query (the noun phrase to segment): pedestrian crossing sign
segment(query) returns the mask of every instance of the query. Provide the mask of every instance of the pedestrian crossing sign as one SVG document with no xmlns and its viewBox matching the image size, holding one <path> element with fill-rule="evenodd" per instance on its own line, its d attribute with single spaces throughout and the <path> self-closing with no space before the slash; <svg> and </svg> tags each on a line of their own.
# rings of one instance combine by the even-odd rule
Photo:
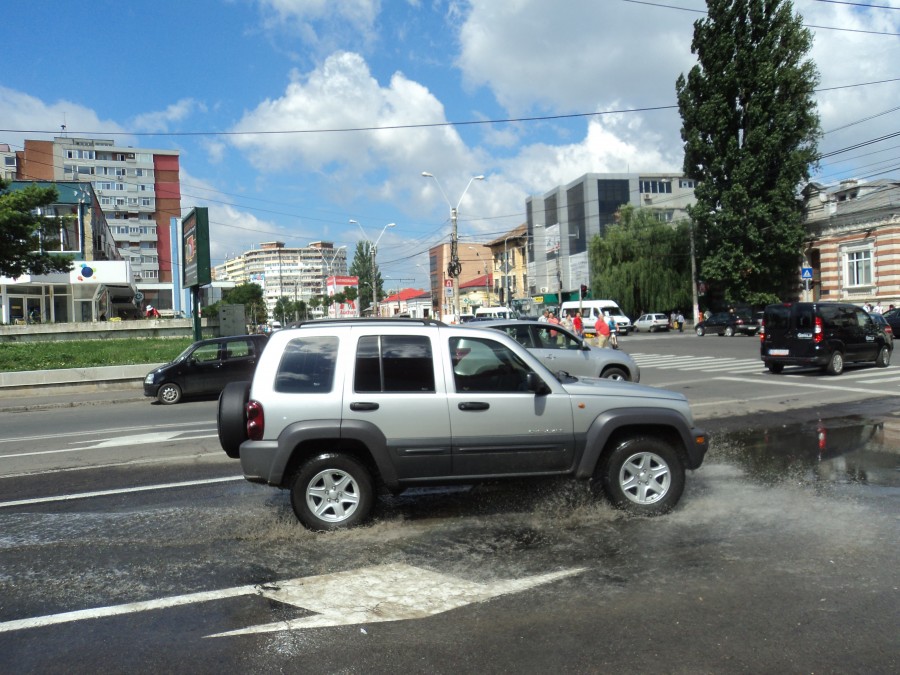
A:
<svg viewBox="0 0 900 675">
<path fill-rule="evenodd" d="M 801 280 L 813 280 L 813 269 L 810 267 L 801 267 Z"/>
</svg>

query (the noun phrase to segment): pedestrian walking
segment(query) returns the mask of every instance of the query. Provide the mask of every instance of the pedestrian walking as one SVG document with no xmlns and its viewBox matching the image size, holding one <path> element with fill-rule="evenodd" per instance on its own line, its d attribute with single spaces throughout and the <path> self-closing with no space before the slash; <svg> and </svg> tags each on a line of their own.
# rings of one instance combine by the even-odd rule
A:
<svg viewBox="0 0 900 675">
<path fill-rule="evenodd" d="M 678 324 L 678 328 L 679 332 L 683 332 L 684 324 L 685 319 L 684 318 L 683 313 L 679 312 L 676 318 L 676 320 Z"/>
<path fill-rule="evenodd" d="M 575 333 L 580 337 L 583 337 L 583 324 L 582 315 L 580 311 L 576 311 L 573 321 L 573 325 Z"/>
</svg>

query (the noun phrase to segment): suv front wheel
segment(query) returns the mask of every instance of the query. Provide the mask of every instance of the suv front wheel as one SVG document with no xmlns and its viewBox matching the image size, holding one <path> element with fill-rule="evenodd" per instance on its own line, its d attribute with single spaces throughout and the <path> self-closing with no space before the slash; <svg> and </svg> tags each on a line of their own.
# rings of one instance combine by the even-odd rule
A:
<svg viewBox="0 0 900 675">
<path fill-rule="evenodd" d="M 668 512 L 678 503 L 684 488 L 685 472 L 683 462 L 673 447 L 658 438 L 640 436 L 625 440 L 619 444 L 599 470 L 600 476 L 595 475 L 595 480 L 599 479 L 608 498 L 616 507 L 637 515 L 655 516 Z"/>
<path fill-rule="evenodd" d="M 291 503 L 298 520 L 310 530 L 325 531 L 353 527 L 364 521 L 371 511 L 374 500 L 373 483 L 368 469 L 353 457 L 339 453 L 326 453 L 314 457 L 303 464 L 295 476 L 290 489 Z"/>
</svg>

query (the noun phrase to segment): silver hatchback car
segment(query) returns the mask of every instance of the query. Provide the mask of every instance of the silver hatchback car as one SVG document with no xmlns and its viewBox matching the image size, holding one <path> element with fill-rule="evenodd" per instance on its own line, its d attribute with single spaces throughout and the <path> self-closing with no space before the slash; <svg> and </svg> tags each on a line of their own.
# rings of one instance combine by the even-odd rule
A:
<svg viewBox="0 0 900 675">
<path fill-rule="evenodd" d="M 544 322 L 515 320 L 497 320 L 470 324 L 481 328 L 488 328 L 498 330 L 507 334 L 535 355 L 552 372 L 565 371 L 574 376 L 602 378 L 635 382 L 640 382 L 640 372 L 639 367 L 632 357 L 623 351 L 590 346 L 564 327 Z"/>
<path fill-rule="evenodd" d="M 640 316 L 634 323 L 634 328 L 635 332 L 646 330 L 651 333 L 657 331 L 664 330 L 669 331 L 669 321 L 666 315 L 662 313 L 649 313 Z"/>
</svg>

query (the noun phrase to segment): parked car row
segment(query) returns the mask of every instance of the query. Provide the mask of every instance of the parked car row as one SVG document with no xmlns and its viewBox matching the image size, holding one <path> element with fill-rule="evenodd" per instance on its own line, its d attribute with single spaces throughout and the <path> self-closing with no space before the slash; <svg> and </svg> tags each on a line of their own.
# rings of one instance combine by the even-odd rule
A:
<svg viewBox="0 0 900 675">
<path fill-rule="evenodd" d="M 698 337 L 713 333 L 726 336 L 759 334 L 762 360 L 769 371 L 780 374 L 786 366 L 816 366 L 833 375 L 839 375 L 847 362 L 872 362 L 879 367 L 888 367 L 893 349 L 893 336 L 900 327 L 900 311 L 894 310 L 885 314 L 870 314 L 852 303 L 776 303 L 753 315 L 741 312 L 720 312 L 697 324 L 695 330 Z M 251 379 L 269 337 L 264 334 L 212 338 L 195 342 L 170 363 L 154 369 L 144 380 L 144 394 L 166 405 L 178 403 L 185 397 L 218 395 L 228 383 Z M 640 382 L 640 370 L 633 358 L 623 351 L 591 346 L 586 340 L 560 325 L 530 320 L 495 319 L 476 322 L 473 327 L 502 331 L 536 356 L 553 373 L 567 373 L 574 376 Z M 649 312 L 634 322 L 634 331 L 670 330 L 666 314 Z"/>
</svg>

